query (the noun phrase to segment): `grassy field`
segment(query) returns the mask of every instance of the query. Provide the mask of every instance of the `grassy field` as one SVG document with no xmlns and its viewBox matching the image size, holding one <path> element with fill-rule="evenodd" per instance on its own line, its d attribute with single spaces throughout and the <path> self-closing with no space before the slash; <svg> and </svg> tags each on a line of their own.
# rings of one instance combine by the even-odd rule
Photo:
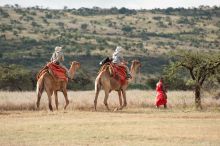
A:
<svg viewBox="0 0 220 146">
<path fill-rule="evenodd" d="M 128 93 L 128 107 L 122 111 L 110 112 L 106 110 L 103 104 L 103 93 L 101 93 L 98 103 L 98 111 L 94 113 L 93 108 L 94 91 L 85 91 L 69 92 L 69 97 L 71 102 L 67 110 L 63 110 L 64 101 L 62 95 L 59 93 L 60 107 L 59 111 L 50 112 L 48 111 L 46 95 L 44 93 L 42 100 L 41 109 L 36 112 L 34 105 L 36 98 L 35 92 L 0 92 L 0 145 L 75 145 L 151 145 L 185 145 L 189 146 L 194 145 L 196 146 L 219 145 L 220 141 L 220 100 L 213 99 L 209 94 L 203 94 L 203 105 L 204 109 L 200 111 L 196 111 L 193 107 L 193 92 L 189 91 L 173 91 L 168 93 L 168 109 L 154 109 L 154 101 L 155 91 L 150 91 L 130 90 Z M 119 105 L 116 93 L 112 93 L 109 99 L 109 103 L 112 110 Z"/>
<path fill-rule="evenodd" d="M 37 99 L 35 92 L 0 92 L 0 111 L 15 110 L 36 110 L 35 104 Z M 143 91 L 145 90 L 129 90 L 127 93 L 128 108 L 154 108 L 154 104 L 156 92 L 152 90 Z M 95 92 L 93 91 L 69 91 L 68 95 L 70 102 L 69 107 L 68 105 L 68 110 L 86 110 L 88 111 L 93 110 L 93 104 Z M 168 94 L 168 107 L 171 109 L 192 109 L 194 106 L 194 91 L 169 91 Z M 202 102 L 204 109 L 218 109 L 220 105 L 220 100 L 213 98 L 215 95 L 214 93 L 210 94 L 207 92 L 202 92 Z M 118 96 L 116 92 L 112 92 L 109 97 L 108 102 L 112 111 L 115 107 L 119 107 L 119 103 Z M 46 93 L 43 93 L 41 100 L 40 110 L 48 110 L 48 101 Z M 102 91 L 99 96 L 98 101 L 98 110 L 105 111 L 105 107 L 103 103 L 104 99 L 104 92 Z M 58 93 L 59 101 L 59 109 L 63 109 L 65 102 L 64 98 L 61 92 Z M 55 107 L 55 102 L 52 97 L 52 103 L 54 109 Z"/>
<path fill-rule="evenodd" d="M 220 112 L 200 112 L 192 111 L 188 112 L 168 110 L 162 110 L 138 108 L 139 109 L 127 109 L 121 112 L 100 112 L 78 111 L 60 111 L 51 113 L 46 111 L 27 111 L 23 112 L 19 111 L 1 113 L 0 124 L 0 145 L 78 145 L 154 145 L 188 145 L 203 146 L 212 145 L 219 145 L 220 141 Z"/>
</svg>

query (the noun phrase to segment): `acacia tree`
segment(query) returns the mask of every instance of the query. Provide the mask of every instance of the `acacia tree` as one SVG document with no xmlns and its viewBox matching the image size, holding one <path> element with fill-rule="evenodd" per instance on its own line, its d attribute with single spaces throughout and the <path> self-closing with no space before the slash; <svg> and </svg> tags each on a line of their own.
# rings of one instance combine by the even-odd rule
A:
<svg viewBox="0 0 220 146">
<path fill-rule="evenodd" d="M 208 78 L 213 77 L 217 77 L 220 73 L 220 69 L 219 71 L 220 65 L 220 52 L 210 53 L 205 52 L 201 51 L 194 51 L 190 50 L 186 51 L 182 50 L 178 50 L 178 51 L 171 53 L 172 59 L 173 60 L 166 69 L 166 75 L 167 77 L 171 77 L 176 74 L 180 71 L 182 70 L 186 70 L 190 74 L 194 89 L 195 93 L 195 102 L 196 108 L 202 108 L 201 103 L 201 98 L 200 93 L 203 84 Z"/>
</svg>

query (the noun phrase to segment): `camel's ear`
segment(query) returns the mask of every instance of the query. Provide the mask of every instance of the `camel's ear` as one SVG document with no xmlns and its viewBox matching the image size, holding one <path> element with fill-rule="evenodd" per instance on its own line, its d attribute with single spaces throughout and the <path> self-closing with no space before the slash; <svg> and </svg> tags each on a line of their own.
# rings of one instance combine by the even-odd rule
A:
<svg viewBox="0 0 220 146">
<path fill-rule="evenodd" d="M 72 62 L 70 60 L 69 64 L 72 65 Z"/>
</svg>

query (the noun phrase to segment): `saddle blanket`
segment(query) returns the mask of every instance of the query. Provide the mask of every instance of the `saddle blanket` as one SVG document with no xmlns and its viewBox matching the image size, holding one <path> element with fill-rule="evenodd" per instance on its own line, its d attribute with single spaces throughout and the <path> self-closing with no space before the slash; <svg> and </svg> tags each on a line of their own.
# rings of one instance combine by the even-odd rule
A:
<svg viewBox="0 0 220 146">
<path fill-rule="evenodd" d="M 119 80 L 121 85 L 124 85 L 126 81 L 126 68 L 124 66 L 113 64 L 111 64 L 111 67 L 113 71 L 113 77 L 117 80 Z"/>
<path fill-rule="evenodd" d="M 41 75 L 48 71 L 49 68 L 52 72 L 53 74 L 53 75 L 59 79 L 64 81 L 68 81 L 68 78 L 66 76 L 66 70 L 60 66 L 54 63 L 49 63 L 38 73 L 37 77 L 37 81 L 41 76 Z"/>
</svg>

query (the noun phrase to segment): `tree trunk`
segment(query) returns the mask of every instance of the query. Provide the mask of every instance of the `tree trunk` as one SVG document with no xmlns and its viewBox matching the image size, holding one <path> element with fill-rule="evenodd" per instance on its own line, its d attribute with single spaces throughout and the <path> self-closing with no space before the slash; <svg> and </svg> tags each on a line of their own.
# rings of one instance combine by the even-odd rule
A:
<svg viewBox="0 0 220 146">
<path fill-rule="evenodd" d="M 195 89 L 195 101 L 196 109 L 200 108 L 201 109 L 202 109 L 201 102 L 200 92 L 201 86 L 198 84 L 196 84 Z"/>
</svg>

